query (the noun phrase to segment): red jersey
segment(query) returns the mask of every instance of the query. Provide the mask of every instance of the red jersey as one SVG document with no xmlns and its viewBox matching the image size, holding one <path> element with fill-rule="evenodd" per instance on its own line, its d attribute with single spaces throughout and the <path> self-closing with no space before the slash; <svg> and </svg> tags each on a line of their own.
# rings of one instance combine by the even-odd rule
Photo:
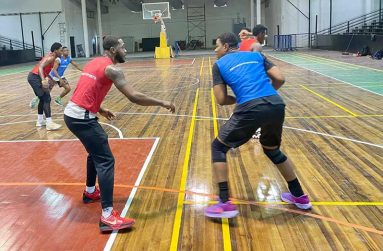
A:
<svg viewBox="0 0 383 251">
<path fill-rule="evenodd" d="M 39 75 L 39 68 L 40 64 L 44 61 L 49 57 L 52 56 L 53 53 L 50 53 L 50 54 L 41 59 L 41 61 L 37 64 L 35 66 L 32 70 L 31 72 L 37 75 Z M 52 69 L 54 65 L 54 60 L 52 63 L 43 68 L 43 70 L 44 78 L 48 76 L 48 75 Z"/>
<path fill-rule="evenodd" d="M 93 113 L 97 113 L 106 95 L 110 89 L 113 83 L 105 74 L 105 70 L 107 66 L 113 64 L 112 60 L 108 57 L 98 57 L 88 62 L 84 67 L 76 88 L 71 99 L 72 102 L 85 109 Z"/>
<path fill-rule="evenodd" d="M 252 38 L 250 39 L 248 39 L 241 41 L 239 50 L 242 51 L 251 51 L 251 47 L 253 43 L 257 42 L 256 39 Z"/>
</svg>

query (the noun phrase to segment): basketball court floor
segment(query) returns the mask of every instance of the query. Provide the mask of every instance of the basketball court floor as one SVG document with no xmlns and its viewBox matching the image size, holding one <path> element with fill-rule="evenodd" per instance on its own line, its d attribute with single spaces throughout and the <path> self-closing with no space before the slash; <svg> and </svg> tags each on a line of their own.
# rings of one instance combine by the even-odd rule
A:
<svg viewBox="0 0 383 251">
<path fill-rule="evenodd" d="M 128 231 L 100 234 L 97 223 L 101 208 L 99 204 L 84 205 L 81 200 L 85 179 L 86 153 L 81 144 L 65 126 L 61 130 L 49 132 L 44 129 L 35 127 L 35 111 L 27 107 L 34 94 L 25 79 L 33 64 L 0 68 L 0 250 L 9 250 L 382 250 L 383 243 L 383 71 L 362 65 L 343 62 L 342 58 L 330 59 L 309 51 L 285 53 L 269 51 L 265 54 L 285 73 L 287 81 L 280 93 L 287 105 L 282 148 L 297 166 L 297 173 L 313 204 L 312 211 L 302 211 L 280 201 L 280 193 L 288 189 L 280 173 L 265 156 L 258 141 L 254 140 L 228 153 L 229 173 L 232 196 L 239 207 L 240 215 L 234 219 L 213 221 L 203 216 L 203 208 L 214 201 L 215 188 L 212 178 L 210 144 L 234 107 L 221 107 L 216 104 L 212 92 L 212 65 L 216 58 L 211 55 L 158 60 L 145 58 L 132 59 L 121 65 L 128 80 L 136 90 L 176 103 L 176 114 L 171 114 L 157 107 L 141 107 L 131 103 L 113 86 L 103 105 L 118 114 L 115 121 L 100 120 L 109 137 L 116 160 L 115 189 L 115 206 L 123 215 L 137 219 L 135 226 Z M 72 68 L 65 74 L 74 90 L 80 73 Z M 63 124 L 63 108 L 52 104 L 54 121 Z M 61 90 L 55 86 L 52 97 L 58 95 Z"/>
</svg>

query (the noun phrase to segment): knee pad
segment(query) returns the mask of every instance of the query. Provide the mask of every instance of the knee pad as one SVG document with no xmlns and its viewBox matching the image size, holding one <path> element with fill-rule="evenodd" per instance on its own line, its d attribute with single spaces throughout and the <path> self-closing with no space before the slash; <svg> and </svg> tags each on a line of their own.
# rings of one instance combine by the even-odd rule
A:
<svg viewBox="0 0 383 251">
<path fill-rule="evenodd" d="M 222 143 L 216 138 L 212 143 L 211 145 L 212 155 L 212 162 L 226 162 L 226 154 L 230 148 L 231 147 L 229 147 Z"/>
<path fill-rule="evenodd" d="M 266 156 L 275 164 L 280 164 L 286 161 L 287 159 L 287 158 L 279 148 L 277 149 L 272 150 L 263 148 L 263 150 Z"/>
</svg>

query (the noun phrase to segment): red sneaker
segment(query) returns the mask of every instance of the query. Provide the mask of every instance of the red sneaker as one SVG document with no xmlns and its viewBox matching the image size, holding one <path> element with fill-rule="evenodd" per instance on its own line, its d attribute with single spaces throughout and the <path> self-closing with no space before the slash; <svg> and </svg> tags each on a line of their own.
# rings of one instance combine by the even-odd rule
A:
<svg viewBox="0 0 383 251">
<path fill-rule="evenodd" d="M 83 193 L 83 203 L 88 204 L 88 203 L 92 203 L 98 200 L 100 200 L 101 196 L 100 195 L 100 190 L 96 187 L 94 192 L 93 193 L 89 193 L 85 191 Z"/>
<path fill-rule="evenodd" d="M 113 210 L 111 215 L 107 218 L 104 218 L 102 215 L 99 223 L 99 227 L 101 232 L 108 231 L 119 230 L 128 228 L 132 227 L 135 223 L 135 220 L 130 218 L 126 218 L 120 217 L 119 213 L 115 210 Z"/>
</svg>

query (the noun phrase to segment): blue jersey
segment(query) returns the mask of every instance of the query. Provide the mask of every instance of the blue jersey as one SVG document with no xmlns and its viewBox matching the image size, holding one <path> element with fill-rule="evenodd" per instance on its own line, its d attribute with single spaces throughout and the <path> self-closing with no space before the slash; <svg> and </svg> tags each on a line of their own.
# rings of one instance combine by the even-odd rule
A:
<svg viewBox="0 0 383 251">
<path fill-rule="evenodd" d="M 220 77 L 217 77 L 213 72 L 213 84 L 227 84 L 234 92 L 238 104 L 242 104 L 248 101 L 259 98 L 275 95 L 277 95 L 276 91 L 273 87 L 266 71 L 274 65 L 268 61 L 265 62 L 265 58 L 261 53 L 255 52 L 233 52 L 227 54 L 216 61 L 215 65 L 219 72 Z"/>
<path fill-rule="evenodd" d="M 60 77 L 63 77 L 65 71 L 70 63 L 71 63 L 72 59 L 69 55 L 66 59 L 62 56 L 58 59 L 60 60 L 59 68 L 58 66 L 57 72 Z M 58 80 L 54 74 L 52 69 L 49 75 L 50 75 L 53 79 L 58 81 Z"/>
</svg>

